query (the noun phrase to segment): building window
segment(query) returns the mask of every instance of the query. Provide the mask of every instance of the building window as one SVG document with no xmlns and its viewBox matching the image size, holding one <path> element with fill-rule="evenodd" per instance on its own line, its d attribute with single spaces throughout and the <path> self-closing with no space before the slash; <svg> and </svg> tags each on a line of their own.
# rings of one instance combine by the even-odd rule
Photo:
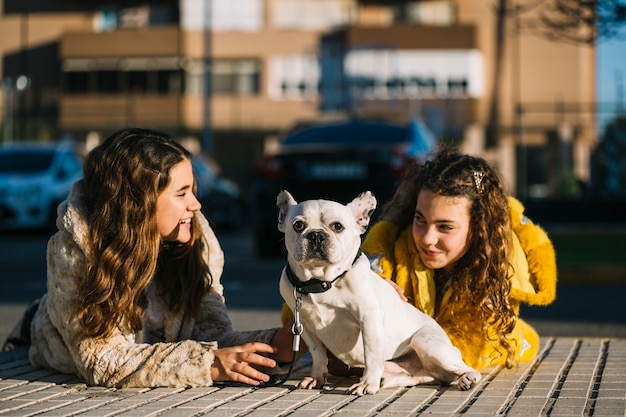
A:
<svg viewBox="0 0 626 417">
<path fill-rule="evenodd" d="M 111 71 L 105 70 L 96 72 L 97 87 L 97 92 L 102 93 L 116 93 L 120 91 L 120 71 Z"/>
<path fill-rule="evenodd" d="M 149 71 L 128 71 L 126 79 L 128 80 L 127 91 L 130 93 L 141 94 L 150 91 L 149 81 Z"/>
<path fill-rule="evenodd" d="M 183 84 L 184 77 L 182 71 L 177 70 L 175 71 L 157 71 L 155 75 L 156 81 L 156 91 L 159 93 L 163 93 L 178 94 L 184 91 Z"/>
<path fill-rule="evenodd" d="M 293 29 L 316 30 L 348 25 L 354 21 L 357 13 L 354 0 L 274 0 L 273 5 L 273 26 L 278 29 Z"/>
<path fill-rule="evenodd" d="M 184 90 L 182 70 L 134 70 L 130 71 L 120 70 L 97 70 L 90 70 L 64 71 L 62 90 L 67 93 L 91 93 L 118 94 L 123 93 L 146 94 L 179 94 Z"/>
<path fill-rule="evenodd" d="M 211 84 L 210 93 L 217 95 L 258 95 L 260 90 L 261 70 L 261 62 L 257 59 L 220 59 L 209 62 L 205 62 L 201 60 L 191 60 L 186 63 L 185 68 L 185 74 L 186 94 L 193 95 L 203 95 L 207 91 L 205 79 L 208 70 L 211 74 Z"/>
<path fill-rule="evenodd" d="M 307 100 L 316 98 L 318 95 L 318 86 L 320 78 L 320 70 L 317 57 L 313 55 L 286 55 L 273 57 L 270 61 L 270 67 L 269 94 L 272 99 L 277 100 Z"/>
<path fill-rule="evenodd" d="M 63 83 L 63 90 L 67 93 L 86 93 L 92 91 L 90 79 L 93 78 L 89 72 L 83 71 L 64 72 Z"/>
<path fill-rule="evenodd" d="M 345 60 L 345 72 L 353 97 L 363 99 L 426 98 L 476 98 L 483 95 L 482 64 L 482 55 L 476 50 L 434 50 L 430 51 L 414 50 L 382 50 L 359 50 L 349 52 Z"/>
<path fill-rule="evenodd" d="M 416 23 L 424 25 L 449 26 L 455 24 L 457 17 L 456 7 L 453 2 L 444 0 L 442 1 L 430 1 L 410 2 L 405 5 L 406 20 L 412 23 Z"/>
<path fill-rule="evenodd" d="M 264 19 L 264 0 L 184 0 L 180 2 L 181 12 L 181 24 L 184 30 L 189 31 L 202 31 L 208 29 L 215 32 L 232 31 L 240 31 L 244 32 L 257 31 L 263 27 Z"/>
<path fill-rule="evenodd" d="M 272 57 L 269 63 L 268 92 L 271 99 L 278 100 L 313 100 L 323 96 L 324 106 L 339 106 L 345 93 L 353 99 L 372 100 L 385 100 L 409 98 L 478 98 L 483 94 L 482 73 L 482 55 L 476 50 L 442 50 L 432 51 L 410 50 L 380 50 L 357 50 L 349 52 L 344 59 L 333 55 L 323 56 L 319 59 L 314 55 L 285 55 Z M 343 94 L 337 92 L 342 89 L 346 89 Z M 322 68 L 326 68 L 322 78 Z"/>
<path fill-rule="evenodd" d="M 238 59 L 236 60 L 215 60 L 212 64 L 212 91 L 214 94 L 235 95 L 255 95 L 259 93 L 260 87 L 260 62 L 255 59 Z"/>
<path fill-rule="evenodd" d="M 116 30 L 119 28 L 140 28 L 157 26 L 161 26 L 178 22 L 178 9 L 176 4 L 168 5 L 144 5 L 137 7 L 118 8 L 108 7 L 96 12 L 93 19 L 93 26 L 96 32 L 106 32 Z"/>
</svg>

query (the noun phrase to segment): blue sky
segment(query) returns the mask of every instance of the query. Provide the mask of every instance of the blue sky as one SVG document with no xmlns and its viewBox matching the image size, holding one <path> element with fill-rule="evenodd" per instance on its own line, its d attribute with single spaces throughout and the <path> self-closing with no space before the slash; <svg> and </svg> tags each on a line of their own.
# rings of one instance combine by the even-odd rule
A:
<svg viewBox="0 0 626 417">
<path fill-rule="evenodd" d="M 597 99 L 598 103 L 608 103 L 613 109 L 616 104 L 621 102 L 623 111 L 626 111 L 626 28 L 622 29 L 620 39 L 614 39 L 601 41 L 597 46 Z M 598 126 L 601 130 L 607 120 L 614 118 L 616 114 L 600 112 L 598 120 Z"/>
</svg>

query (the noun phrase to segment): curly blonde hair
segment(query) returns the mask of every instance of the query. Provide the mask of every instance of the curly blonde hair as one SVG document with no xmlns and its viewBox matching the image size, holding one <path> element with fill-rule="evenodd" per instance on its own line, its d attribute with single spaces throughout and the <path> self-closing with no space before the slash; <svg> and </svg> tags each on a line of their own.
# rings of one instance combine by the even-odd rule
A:
<svg viewBox="0 0 626 417">
<path fill-rule="evenodd" d="M 207 262 L 202 257 L 207 244 L 197 222 L 192 222 L 192 238 L 186 244 L 165 244 L 160 237 L 156 222 L 156 207 L 158 195 L 169 185 L 171 168 L 191 156 L 187 150 L 165 134 L 147 129 L 131 128 L 115 132 L 88 154 L 84 167 L 84 201 L 89 229 L 88 246 L 86 250 L 88 269 L 80 288 L 81 307 L 78 316 L 88 335 L 95 337 L 106 337 L 117 327 L 135 333 L 142 329 L 142 315 L 147 305 L 145 290 L 154 278 L 170 309 L 178 311 L 184 308 L 197 317 L 202 296 L 210 288 L 212 280 Z"/>
<path fill-rule="evenodd" d="M 409 171 L 390 202 L 384 206 L 380 219 L 395 223 L 401 230 L 413 224 L 416 202 L 420 191 L 427 190 L 439 195 L 451 197 L 466 197 L 470 202 L 470 227 L 468 249 L 464 256 L 448 268 L 435 271 L 439 278 L 450 283 L 451 294 L 447 307 L 455 318 L 453 323 L 445 323 L 448 333 L 461 333 L 468 325 L 479 327 L 485 339 L 496 343 L 502 347 L 507 354 L 506 367 L 513 366 L 515 350 L 508 337 L 515 325 L 516 315 L 509 301 L 509 294 L 511 289 L 510 268 L 508 257 L 512 231 L 507 199 L 499 174 L 482 158 L 459 153 L 457 149 L 449 145 L 442 145 L 436 154 L 422 165 L 415 164 Z M 472 308 L 468 309 L 468 300 L 472 300 Z M 490 328 L 495 328 L 495 334 L 490 334 Z"/>
</svg>

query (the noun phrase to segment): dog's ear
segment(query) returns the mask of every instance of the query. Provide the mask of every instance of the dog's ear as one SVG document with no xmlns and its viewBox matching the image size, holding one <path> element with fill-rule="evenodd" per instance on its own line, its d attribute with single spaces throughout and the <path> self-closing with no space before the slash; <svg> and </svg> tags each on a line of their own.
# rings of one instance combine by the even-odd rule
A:
<svg viewBox="0 0 626 417">
<path fill-rule="evenodd" d="M 297 203 L 290 193 L 286 190 L 282 190 L 278 195 L 276 204 L 278 208 L 278 230 L 284 233 L 285 229 L 285 221 L 288 211 L 290 207 L 296 205 Z"/>
<path fill-rule="evenodd" d="M 362 235 L 366 231 L 371 217 L 376 207 L 377 203 L 376 199 L 370 191 L 367 191 L 362 193 L 347 205 L 352 211 L 355 217 L 356 222 L 359 227 Z"/>
</svg>

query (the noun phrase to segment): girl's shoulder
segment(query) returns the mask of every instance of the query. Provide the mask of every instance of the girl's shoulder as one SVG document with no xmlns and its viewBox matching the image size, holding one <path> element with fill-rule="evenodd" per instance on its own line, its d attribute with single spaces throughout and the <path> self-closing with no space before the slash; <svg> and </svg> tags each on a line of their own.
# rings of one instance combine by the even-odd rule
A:
<svg viewBox="0 0 626 417">
<path fill-rule="evenodd" d="M 546 232 L 538 225 L 533 222 L 530 218 L 525 215 L 524 211 L 525 209 L 522 203 L 514 197 L 508 197 L 509 209 L 511 217 L 511 228 L 518 238 L 525 252 L 535 247 L 543 245 L 548 245 L 551 247 L 551 242 Z"/>
<path fill-rule="evenodd" d="M 210 269 L 213 280 L 213 288 L 221 294 L 223 291 L 220 281 L 224 265 L 224 254 L 218 239 L 205 216 L 199 211 L 194 213 L 194 218 L 199 224 L 207 244 L 204 255 Z"/>
<path fill-rule="evenodd" d="M 557 278 L 556 257 L 554 248 L 546 232 L 538 225 L 532 222 L 524 213 L 524 208 L 521 202 L 509 196 L 509 205 L 511 214 L 512 228 L 527 264 L 529 280 L 523 285 L 519 285 L 511 291 L 511 296 L 528 304 L 543 305 L 549 304 L 555 299 Z M 529 285 L 533 287 L 531 291 L 521 290 Z"/>
</svg>

